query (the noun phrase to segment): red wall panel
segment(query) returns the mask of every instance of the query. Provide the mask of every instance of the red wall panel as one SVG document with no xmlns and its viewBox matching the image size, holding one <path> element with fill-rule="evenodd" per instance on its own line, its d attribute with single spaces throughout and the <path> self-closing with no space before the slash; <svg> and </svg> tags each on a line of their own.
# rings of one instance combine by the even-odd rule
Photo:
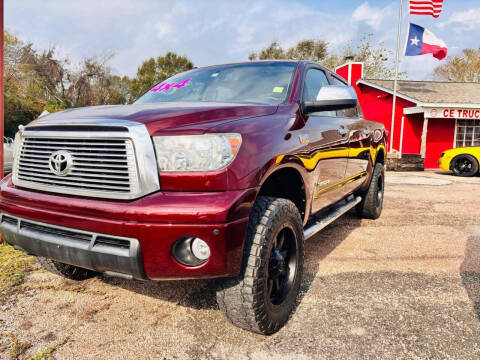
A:
<svg viewBox="0 0 480 360">
<path fill-rule="evenodd" d="M 363 111 L 365 119 L 383 123 L 389 134 L 388 139 L 388 149 L 400 150 L 401 120 L 404 115 L 403 147 L 402 153 L 420 154 L 421 148 L 421 137 L 423 128 L 424 114 L 417 114 L 405 116 L 403 112 L 403 108 L 413 107 L 417 104 L 397 97 L 395 115 L 393 134 L 393 143 L 390 145 L 391 123 L 393 96 L 388 93 L 366 85 L 356 85 L 357 80 L 361 78 L 362 65 L 352 64 L 351 82 L 357 91 L 359 101 Z M 455 127 L 455 120 L 447 119 L 430 119 L 429 122 L 427 136 L 427 145 L 425 163 L 425 168 L 438 168 L 437 161 L 443 151 L 452 147 L 453 143 Z M 348 81 L 349 65 L 346 64 L 335 71 Z"/>
<path fill-rule="evenodd" d="M 422 112 L 422 114 L 409 115 L 405 117 L 404 127 L 403 146 L 402 152 L 409 154 L 419 154 L 421 149 L 421 133 L 422 135 L 424 117 Z"/>
<path fill-rule="evenodd" d="M 391 135 L 391 120 L 393 96 L 380 90 L 364 85 L 360 85 L 360 95 L 359 99 L 365 118 L 368 120 L 376 121 L 384 124 L 387 130 Z M 403 115 L 403 108 L 416 106 L 413 103 L 397 97 L 395 115 L 394 134 L 392 148 L 398 151 L 400 147 L 401 121 Z M 405 144 L 411 142 L 405 140 L 407 136 L 413 135 L 416 139 L 421 137 L 422 125 L 420 125 L 420 133 L 416 134 L 418 127 L 418 119 L 414 118 L 411 123 L 408 117 L 405 117 L 404 132 L 404 144 L 403 153 L 409 152 L 418 153 L 419 150 L 414 150 L 417 146 L 417 140 L 415 140 L 405 148 Z M 390 134 L 387 140 L 390 142 Z M 390 150 L 390 144 L 388 148 Z"/>
<path fill-rule="evenodd" d="M 336 73 L 342 77 L 347 81 L 348 81 L 348 65 L 344 65 L 336 70 Z"/>
</svg>

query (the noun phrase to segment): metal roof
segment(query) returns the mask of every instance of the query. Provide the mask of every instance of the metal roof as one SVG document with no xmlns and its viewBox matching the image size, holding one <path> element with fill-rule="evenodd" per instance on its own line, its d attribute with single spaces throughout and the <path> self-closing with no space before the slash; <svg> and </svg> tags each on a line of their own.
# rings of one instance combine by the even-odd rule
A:
<svg viewBox="0 0 480 360">
<path fill-rule="evenodd" d="M 397 96 L 420 105 L 434 104 L 437 106 L 457 106 L 461 104 L 462 106 L 475 104 L 480 108 L 480 83 L 452 82 L 422 81 L 399 80 L 397 83 Z M 361 79 L 356 83 L 370 86 L 385 91 L 389 93 L 393 93 L 393 80 L 381 80 Z"/>
</svg>

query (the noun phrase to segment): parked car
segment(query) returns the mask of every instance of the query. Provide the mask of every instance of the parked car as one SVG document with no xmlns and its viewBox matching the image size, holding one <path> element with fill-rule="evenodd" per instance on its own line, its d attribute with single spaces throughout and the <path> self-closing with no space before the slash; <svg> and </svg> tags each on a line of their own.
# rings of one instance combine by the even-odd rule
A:
<svg viewBox="0 0 480 360">
<path fill-rule="evenodd" d="M 452 171 L 454 175 L 458 176 L 467 177 L 475 176 L 479 173 L 480 151 L 480 147 L 467 147 L 463 148 L 456 148 L 447 150 L 441 154 L 441 156 L 438 161 L 439 167 L 446 171 Z"/>
<path fill-rule="evenodd" d="M 131 105 L 101 106 L 73 109 L 44 116 L 26 126 L 17 136 L 13 176 L 2 180 L 0 203 L 1 214 L 0 227 L 4 241 L 36 257 L 46 269 L 71 279 L 82 280 L 100 273 L 144 280 L 220 278 L 217 299 L 220 308 L 232 323 L 247 330 L 264 334 L 274 333 L 287 322 L 295 306 L 301 283 L 305 240 L 354 207 L 361 217 L 376 219 L 381 215 L 384 190 L 385 130 L 382 124 L 367 121 L 362 118 L 355 91 L 341 78 L 320 65 L 309 61 L 267 61 L 220 65 L 200 68 L 176 75 L 157 85 Z"/>
<path fill-rule="evenodd" d="M 10 172 L 11 172 L 12 168 L 13 160 L 13 151 L 14 147 L 13 144 L 13 140 L 12 138 L 4 137 L 4 166 L 4 173 L 6 174 Z"/>
</svg>

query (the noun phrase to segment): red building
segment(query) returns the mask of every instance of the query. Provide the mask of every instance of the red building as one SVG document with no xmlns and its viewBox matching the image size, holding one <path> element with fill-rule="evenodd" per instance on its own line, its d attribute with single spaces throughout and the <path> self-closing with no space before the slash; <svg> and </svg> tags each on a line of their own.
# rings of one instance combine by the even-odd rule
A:
<svg viewBox="0 0 480 360">
<path fill-rule="evenodd" d="M 421 81 L 398 81 L 395 118 L 392 124 L 393 81 L 363 79 L 363 63 L 348 63 L 336 69 L 337 73 L 342 76 L 355 87 L 366 119 L 383 123 L 389 133 L 389 153 L 400 158 L 406 154 L 415 154 L 424 159 L 424 168 L 438 168 L 437 161 L 444 150 L 456 147 L 480 146 L 480 83 Z"/>
</svg>

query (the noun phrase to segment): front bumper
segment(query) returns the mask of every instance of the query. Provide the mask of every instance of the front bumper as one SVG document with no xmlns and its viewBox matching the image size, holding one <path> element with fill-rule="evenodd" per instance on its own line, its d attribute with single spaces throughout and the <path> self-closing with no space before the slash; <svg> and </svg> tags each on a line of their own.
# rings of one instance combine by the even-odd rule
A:
<svg viewBox="0 0 480 360">
<path fill-rule="evenodd" d="M 446 171 L 450 171 L 450 162 L 451 158 L 448 158 L 444 156 L 438 159 L 438 164 L 441 169 Z"/>
<path fill-rule="evenodd" d="M 34 255 L 44 256 L 68 263 L 102 272 L 115 272 L 135 277 L 155 280 L 179 278 L 205 278 L 237 275 L 240 271 L 249 213 L 256 195 L 256 189 L 208 193 L 158 192 L 134 201 L 110 201 L 44 193 L 15 187 L 8 176 L 0 184 L 0 211 L 8 216 L 43 226 L 90 234 L 91 238 L 82 245 L 74 244 L 66 236 L 46 234 L 39 234 L 21 226 L 22 222 L 5 224 L 0 220 L 0 229 L 3 238 L 6 242 L 17 246 Z M 211 256 L 207 262 L 197 267 L 189 267 L 181 264 L 175 260 L 171 253 L 172 244 L 180 238 L 189 236 L 200 237 L 209 244 L 211 251 Z M 115 249 L 103 247 L 100 255 L 93 238 L 99 235 L 128 241 L 133 245 L 128 252 L 123 251 L 121 257 Z"/>
<path fill-rule="evenodd" d="M 0 214 L 0 228 L 2 239 L 15 248 L 36 256 L 41 256 L 62 262 L 100 272 L 129 276 L 138 279 L 145 279 L 139 243 L 137 239 L 127 238 L 76 230 L 63 227 L 49 225 L 5 214 Z"/>
</svg>

